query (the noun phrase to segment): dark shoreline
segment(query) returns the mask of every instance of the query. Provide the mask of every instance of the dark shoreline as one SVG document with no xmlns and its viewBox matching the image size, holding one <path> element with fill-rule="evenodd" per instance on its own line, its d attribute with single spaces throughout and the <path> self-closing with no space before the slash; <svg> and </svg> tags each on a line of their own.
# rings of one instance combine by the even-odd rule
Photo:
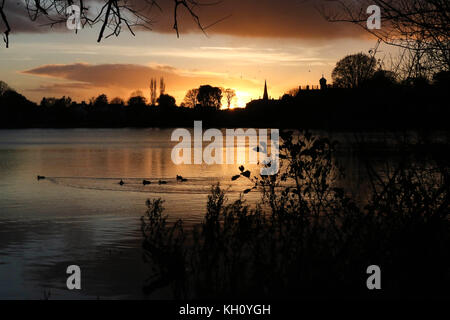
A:
<svg viewBox="0 0 450 320">
<path fill-rule="evenodd" d="M 194 107 L 137 104 L 85 103 L 77 103 L 66 97 L 49 101 L 44 99 L 39 105 L 12 91 L 7 95 L 0 98 L 0 129 L 32 128 L 169 128 L 178 127 L 189 128 L 193 126 L 195 121 L 201 120 L 203 128 L 269 128 L 321 130 L 346 132 L 371 131 L 394 131 L 415 130 L 424 132 L 438 130 L 449 131 L 448 119 L 450 115 L 448 104 L 450 100 L 450 92 L 447 87 L 430 86 L 422 88 L 409 87 L 349 89 L 304 90 L 295 96 L 285 95 L 278 100 L 254 100 L 248 103 L 246 108 L 222 109 L 198 105 Z"/>
</svg>

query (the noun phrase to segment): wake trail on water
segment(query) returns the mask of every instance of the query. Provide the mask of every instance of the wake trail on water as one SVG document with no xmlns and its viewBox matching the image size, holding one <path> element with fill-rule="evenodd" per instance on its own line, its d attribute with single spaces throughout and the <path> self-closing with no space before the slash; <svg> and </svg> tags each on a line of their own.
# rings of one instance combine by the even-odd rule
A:
<svg viewBox="0 0 450 320">
<path fill-rule="evenodd" d="M 176 178 L 163 178 L 153 177 L 155 178 L 123 177 L 46 177 L 47 181 L 60 186 L 82 189 L 105 191 L 137 192 L 150 193 L 163 193 L 168 194 L 172 193 L 193 194 L 209 194 L 211 190 L 211 186 L 220 182 L 221 186 L 228 190 L 226 192 L 237 193 L 242 192 L 243 188 L 242 184 L 234 182 L 224 178 L 216 177 L 190 177 L 184 182 L 177 181 Z M 149 181 L 151 183 L 144 186 L 143 180 Z M 160 184 L 159 181 L 164 181 L 166 184 Z M 123 180 L 123 185 L 118 183 Z"/>
</svg>

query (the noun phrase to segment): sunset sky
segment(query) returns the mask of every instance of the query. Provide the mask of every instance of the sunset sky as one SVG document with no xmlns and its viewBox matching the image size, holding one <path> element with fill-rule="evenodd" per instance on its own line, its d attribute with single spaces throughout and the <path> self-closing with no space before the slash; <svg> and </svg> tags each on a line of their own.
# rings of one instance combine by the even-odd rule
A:
<svg viewBox="0 0 450 320">
<path fill-rule="evenodd" d="M 102 93 L 107 94 L 110 99 L 117 96 L 127 99 L 132 91 L 140 90 L 149 98 L 149 82 L 152 77 L 164 77 L 166 82 L 166 92 L 174 96 L 178 105 L 182 102 L 186 91 L 204 84 L 234 88 L 237 92 L 237 98 L 233 105 L 242 107 L 253 98 L 259 98 L 263 93 L 264 80 L 267 80 L 270 96 L 277 99 L 289 89 L 303 85 L 317 85 L 322 73 L 331 82 L 331 72 L 337 60 L 348 54 L 368 51 L 375 46 L 375 40 L 368 37 L 367 33 L 354 25 L 329 23 L 315 10 L 320 1 L 286 0 L 282 1 L 264 0 L 227 0 L 220 4 L 199 10 L 199 15 L 205 27 L 223 17 L 229 18 L 207 29 L 207 36 L 196 28 L 185 14 L 180 17 L 180 39 L 173 30 L 172 1 L 164 0 L 161 11 L 152 10 L 154 25 L 151 31 L 139 30 L 134 37 L 125 30 L 117 37 L 110 37 L 97 44 L 98 28 L 86 28 L 76 34 L 61 28 L 53 29 L 28 22 L 25 18 L 26 12 L 17 5 L 8 8 L 13 31 L 10 37 L 10 48 L 0 47 L 0 79 L 33 101 L 39 102 L 43 96 L 69 96 L 78 101 L 85 100 Z"/>
</svg>

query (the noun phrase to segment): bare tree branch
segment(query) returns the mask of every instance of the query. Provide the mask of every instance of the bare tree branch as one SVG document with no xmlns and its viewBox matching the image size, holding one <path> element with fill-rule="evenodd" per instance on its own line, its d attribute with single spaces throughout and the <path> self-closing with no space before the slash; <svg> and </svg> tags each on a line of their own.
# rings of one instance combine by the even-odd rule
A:
<svg viewBox="0 0 450 320">
<path fill-rule="evenodd" d="M 0 7 L 0 15 L 4 23 L 6 28 L 4 32 L 3 31 L 3 36 L 6 47 L 7 49 L 9 46 L 9 34 L 11 30 L 10 26 L 3 9 L 5 4 L 5 1 L 7 0 L 3 0 L 3 1 Z"/>
<path fill-rule="evenodd" d="M 92 27 L 97 24 L 100 24 L 100 30 L 96 41 L 100 43 L 102 39 L 112 36 L 118 36 L 123 29 L 123 25 L 133 35 L 135 35 L 134 29 L 137 27 L 151 30 L 152 22 L 150 14 L 155 7 L 159 12 L 163 10 L 156 0 L 109 0 L 91 1 L 94 5 L 90 7 L 86 5 L 87 0 L 24 0 L 24 9 L 31 21 L 39 21 L 41 26 L 48 26 L 53 27 L 67 22 L 68 16 L 66 12 L 67 8 L 73 5 L 77 5 L 80 9 L 79 21 L 82 27 Z M 206 34 L 205 29 L 210 27 L 228 18 L 228 16 L 217 21 L 204 28 L 196 11 L 197 7 L 216 5 L 222 1 L 207 2 L 203 2 L 196 0 L 173 0 L 174 8 L 174 24 L 173 26 L 178 38 L 180 34 L 178 17 L 181 6 L 187 11 L 201 31 Z M 0 8 L 0 17 L 6 27 L 3 35 L 7 48 L 9 41 L 9 36 L 11 29 L 7 19 L 7 14 L 3 8 L 6 0 L 1 0 L 2 4 Z M 96 15 L 92 10 L 96 8 L 98 11 Z M 46 22 L 42 23 L 44 19 Z"/>
<path fill-rule="evenodd" d="M 440 70 L 450 70 L 450 17 L 450 2 L 446 0 L 364 0 L 356 2 L 351 0 L 329 0 L 327 5 L 317 8 L 329 22 L 347 22 L 360 26 L 386 44 L 396 46 L 410 52 L 402 55 L 408 63 L 410 69 L 407 73 L 411 76 L 414 72 L 418 76 L 425 76 Z M 381 16 L 382 28 L 369 30 L 366 26 L 368 16 L 366 10 L 369 5 L 377 5 L 381 10 Z"/>
</svg>

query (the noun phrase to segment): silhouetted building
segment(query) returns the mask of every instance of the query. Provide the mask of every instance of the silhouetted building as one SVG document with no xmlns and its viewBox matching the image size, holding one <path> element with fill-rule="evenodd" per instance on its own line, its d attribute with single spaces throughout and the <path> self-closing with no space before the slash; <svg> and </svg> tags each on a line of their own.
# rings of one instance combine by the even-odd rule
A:
<svg viewBox="0 0 450 320">
<path fill-rule="evenodd" d="M 264 92 L 263 99 L 264 100 L 268 101 L 266 100 L 270 99 L 268 97 L 267 84 L 265 80 Z"/>
<path fill-rule="evenodd" d="M 321 90 L 325 90 L 327 87 L 327 81 L 322 74 L 322 78 L 320 80 L 320 86 Z"/>
</svg>

